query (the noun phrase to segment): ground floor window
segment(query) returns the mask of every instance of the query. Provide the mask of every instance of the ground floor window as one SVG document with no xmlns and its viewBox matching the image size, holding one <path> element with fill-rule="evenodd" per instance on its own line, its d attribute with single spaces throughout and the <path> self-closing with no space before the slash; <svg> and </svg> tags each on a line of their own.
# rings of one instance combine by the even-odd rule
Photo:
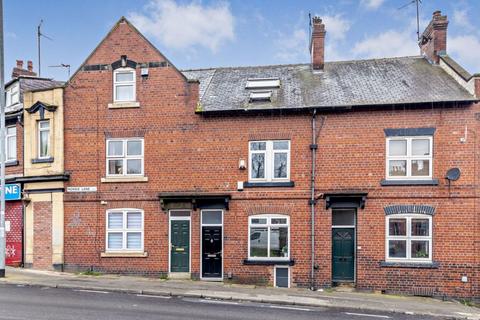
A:
<svg viewBox="0 0 480 320">
<path fill-rule="evenodd" d="M 106 251 L 143 251 L 143 246 L 144 218 L 144 214 L 142 210 L 136 209 L 112 209 L 107 211 L 107 217 L 106 225 L 107 223 L 106 238 Z"/>
<path fill-rule="evenodd" d="M 289 217 L 281 215 L 257 215 L 249 217 L 249 259 L 289 259 Z"/>
<path fill-rule="evenodd" d="M 415 214 L 394 214 L 386 217 L 386 259 L 389 261 L 427 262 L 432 261 L 432 217 L 429 215 Z"/>
</svg>

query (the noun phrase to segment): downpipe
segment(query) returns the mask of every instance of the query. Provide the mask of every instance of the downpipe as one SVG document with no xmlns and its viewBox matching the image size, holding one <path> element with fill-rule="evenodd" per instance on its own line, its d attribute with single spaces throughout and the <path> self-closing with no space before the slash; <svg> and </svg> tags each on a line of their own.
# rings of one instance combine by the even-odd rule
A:
<svg viewBox="0 0 480 320">
<path fill-rule="evenodd" d="M 310 147 L 311 151 L 311 157 L 312 161 L 311 166 L 311 193 L 309 202 L 311 210 L 311 273 L 310 277 L 311 281 L 310 289 L 313 291 L 316 291 L 315 272 L 316 267 L 315 260 L 315 206 L 316 202 L 315 195 L 315 180 L 316 174 L 315 169 L 317 144 L 316 139 L 316 114 L 317 110 L 314 108 L 312 116 L 312 125 L 311 123 L 312 131 L 312 139 Z"/>
</svg>

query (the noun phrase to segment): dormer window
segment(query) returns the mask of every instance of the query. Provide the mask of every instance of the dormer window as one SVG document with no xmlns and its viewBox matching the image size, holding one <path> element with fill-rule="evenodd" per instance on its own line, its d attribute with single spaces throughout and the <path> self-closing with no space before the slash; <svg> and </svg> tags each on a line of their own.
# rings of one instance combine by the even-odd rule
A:
<svg viewBox="0 0 480 320">
<path fill-rule="evenodd" d="M 8 88 L 5 93 L 6 101 L 6 106 L 10 106 L 19 103 L 19 84 L 17 83 Z"/>
<path fill-rule="evenodd" d="M 135 101 L 136 97 L 136 76 L 135 69 L 129 68 L 121 68 L 114 71 L 114 102 L 131 102 Z"/>
<path fill-rule="evenodd" d="M 265 89 L 267 88 L 272 89 L 279 88 L 280 86 L 280 80 L 277 78 L 252 78 L 254 79 L 249 79 L 247 80 L 246 89 Z"/>
</svg>

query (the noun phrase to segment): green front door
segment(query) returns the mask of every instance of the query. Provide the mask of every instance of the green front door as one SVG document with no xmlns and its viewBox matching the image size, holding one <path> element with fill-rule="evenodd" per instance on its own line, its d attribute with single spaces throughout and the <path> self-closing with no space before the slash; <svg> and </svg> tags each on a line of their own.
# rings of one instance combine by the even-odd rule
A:
<svg viewBox="0 0 480 320">
<path fill-rule="evenodd" d="M 171 246 L 171 272 L 189 272 L 189 268 L 190 240 L 190 220 L 171 220 L 171 228 L 170 232 Z"/>
<path fill-rule="evenodd" d="M 334 282 L 350 282 L 354 281 L 355 255 L 354 256 L 355 235 L 354 228 L 332 228 L 332 277 Z"/>
</svg>

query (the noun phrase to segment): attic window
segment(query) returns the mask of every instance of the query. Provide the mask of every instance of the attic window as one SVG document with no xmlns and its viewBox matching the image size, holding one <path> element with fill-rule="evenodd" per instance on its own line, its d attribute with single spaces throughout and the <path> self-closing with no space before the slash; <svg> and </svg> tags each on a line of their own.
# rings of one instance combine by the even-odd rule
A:
<svg viewBox="0 0 480 320">
<path fill-rule="evenodd" d="M 254 79 L 249 79 L 247 80 L 246 89 L 251 89 L 270 88 L 279 88 L 280 86 L 280 80 L 277 78 L 258 78 Z"/>
<path fill-rule="evenodd" d="M 267 101 L 271 101 L 272 93 L 272 91 L 270 90 L 264 90 L 262 91 L 254 91 L 250 92 L 250 102 Z"/>
</svg>

